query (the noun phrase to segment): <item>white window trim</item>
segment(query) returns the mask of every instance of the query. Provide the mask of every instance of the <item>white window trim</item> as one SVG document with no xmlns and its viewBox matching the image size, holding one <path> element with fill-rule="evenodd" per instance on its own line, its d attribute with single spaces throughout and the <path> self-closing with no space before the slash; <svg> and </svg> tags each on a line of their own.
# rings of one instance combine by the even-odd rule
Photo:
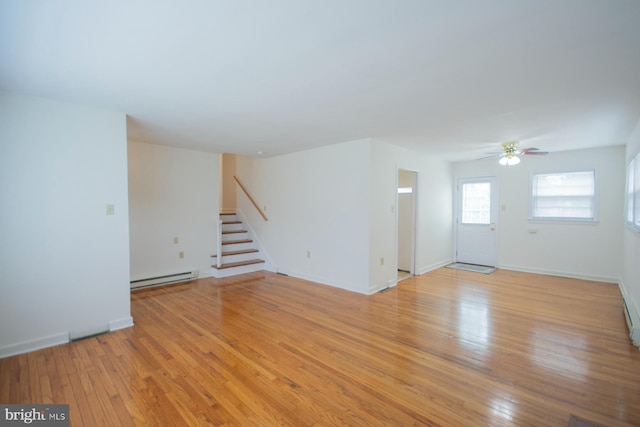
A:
<svg viewBox="0 0 640 427">
<path fill-rule="evenodd" d="M 531 171 L 529 179 L 529 215 L 528 220 L 530 223 L 561 224 L 581 224 L 594 225 L 599 223 L 599 185 L 596 168 L 579 169 L 565 169 L 543 170 Z M 533 194 L 534 178 L 536 175 L 551 174 L 560 174 L 577 173 L 580 172 L 593 172 L 594 178 L 593 214 L 593 218 L 561 217 L 538 217 L 534 216 L 534 198 Z"/>
<path fill-rule="evenodd" d="M 632 230 L 640 233 L 640 222 L 635 216 L 635 211 L 637 210 L 636 203 L 640 203 L 640 197 L 636 199 L 635 195 L 640 191 L 640 189 L 634 189 L 633 197 L 630 199 L 628 198 L 629 190 L 629 181 L 631 169 L 633 167 L 640 169 L 637 165 L 640 165 L 640 151 L 630 158 L 630 160 L 626 166 L 627 168 L 625 172 L 625 196 L 624 219 L 625 225 Z M 628 221 L 627 213 L 629 208 L 629 202 L 631 202 L 632 216 L 631 221 Z"/>
</svg>

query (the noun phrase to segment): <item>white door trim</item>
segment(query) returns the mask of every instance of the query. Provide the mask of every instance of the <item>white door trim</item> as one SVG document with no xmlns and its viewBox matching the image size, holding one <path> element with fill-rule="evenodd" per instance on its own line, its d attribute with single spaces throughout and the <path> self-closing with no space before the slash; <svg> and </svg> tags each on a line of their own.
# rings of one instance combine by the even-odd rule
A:
<svg viewBox="0 0 640 427">
<path fill-rule="evenodd" d="M 417 193 L 418 191 L 419 171 L 398 167 L 396 167 L 396 191 L 400 187 L 399 176 L 401 170 L 412 173 L 412 181 L 411 186 L 412 188 L 410 220 L 410 238 L 409 247 L 410 255 L 409 272 L 411 276 L 416 275 L 416 247 L 417 225 L 417 208 L 418 198 Z M 396 192 L 396 226 L 395 230 L 396 242 L 396 255 L 395 259 L 396 263 L 395 268 L 397 272 L 399 265 L 398 259 L 399 235 L 400 226 L 399 222 L 400 208 L 399 197 Z"/>
</svg>

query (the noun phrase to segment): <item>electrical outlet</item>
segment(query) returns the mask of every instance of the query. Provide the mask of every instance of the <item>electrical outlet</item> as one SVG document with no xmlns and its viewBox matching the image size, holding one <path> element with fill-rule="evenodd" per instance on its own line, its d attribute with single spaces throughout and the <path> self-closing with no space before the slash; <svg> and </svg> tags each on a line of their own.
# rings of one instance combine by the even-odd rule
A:
<svg viewBox="0 0 640 427">
<path fill-rule="evenodd" d="M 184 259 L 184 252 L 180 251 L 182 252 L 179 252 L 179 259 Z"/>
<path fill-rule="evenodd" d="M 311 253 L 308 249 L 306 252 L 307 259 L 308 258 L 312 257 L 311 256 Z"/>
<path fill-rule="evenodd" d="M 180 243 L 179 242 L 179 238 L 178 237 L 174 237 L 173 239 L 173 243 L 176 244 Z"/>
</svg>

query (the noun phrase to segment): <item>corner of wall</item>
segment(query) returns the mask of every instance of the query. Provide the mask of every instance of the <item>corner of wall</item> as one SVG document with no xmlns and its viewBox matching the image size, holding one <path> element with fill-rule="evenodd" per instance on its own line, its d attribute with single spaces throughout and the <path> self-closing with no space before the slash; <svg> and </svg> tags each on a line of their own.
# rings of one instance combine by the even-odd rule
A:
<svg viewBox="0 0 640 427">
<path fill-rule="evenodd" d="M 448 258 L 450 259 L 443 260 L 439 262 L 433 263 L 427 266 L 419 268 L 417 272 L 416 273 L 417 275 L 421 275 L 445 266 L 452 263 L 453 262 L 453 258 Z"/>
<path fill-rule="evenodd" d="M 122 329 L 134 326 L 133 318 L 130 316 L 124 318 L 113 320 L 109 322 L 109 331 L 111 332 Z"/>
</svg>

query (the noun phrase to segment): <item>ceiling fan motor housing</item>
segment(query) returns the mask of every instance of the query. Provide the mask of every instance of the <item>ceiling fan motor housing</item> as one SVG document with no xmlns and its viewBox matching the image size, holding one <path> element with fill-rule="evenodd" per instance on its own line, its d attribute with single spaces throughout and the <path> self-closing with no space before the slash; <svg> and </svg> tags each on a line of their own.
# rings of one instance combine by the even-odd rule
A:
<svg viewBox="0 0 640 427">
<path fill-rule="evenodd" d="M 514 141 L 510 142 L 507 142 L 502 144 L 503 147 L 506 155 L 509 158 L 513 157 L 517 153 L 518 147 L 518 142 Z"/>
</svg>

